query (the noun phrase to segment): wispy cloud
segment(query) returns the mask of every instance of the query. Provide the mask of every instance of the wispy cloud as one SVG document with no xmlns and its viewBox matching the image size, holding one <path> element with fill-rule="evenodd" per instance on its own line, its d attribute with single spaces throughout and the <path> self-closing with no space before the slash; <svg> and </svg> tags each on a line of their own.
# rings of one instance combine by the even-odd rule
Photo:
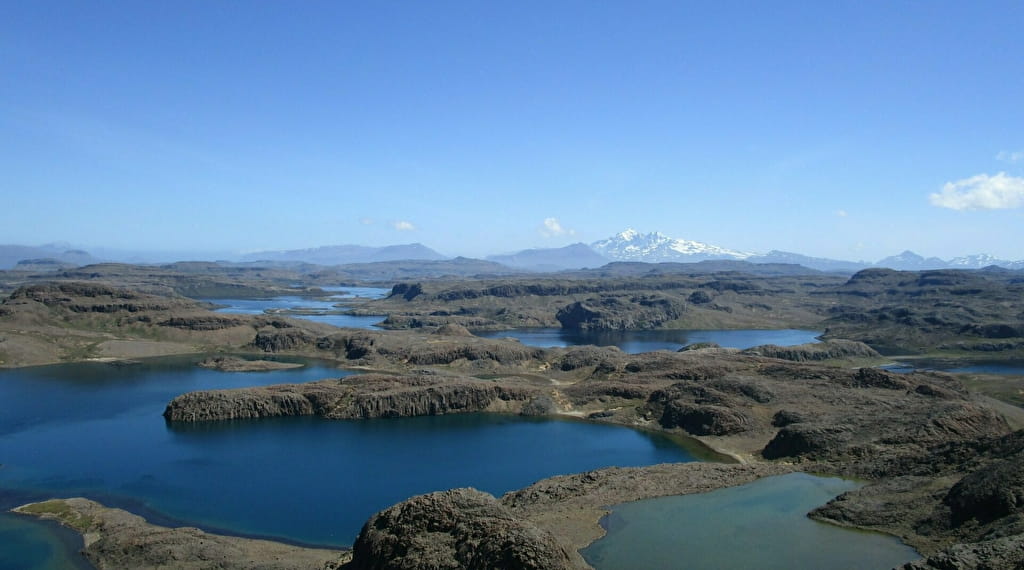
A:
<svg viewBox="0 0 1024 570">
<path fill-rule="evenodd" d="M 543 237 L 548 238 L 569 235 L 575 235 L 575 230 L 563 227 L 557 218 L 550 217 L 543 220 L 542 224 L 538 229 L 538 231 Z"/>
<path fill-rule="evenodd" d="M 359 220 L 360 224 L 365 225 L 372 225 L 376 222 L 373 218 L 364 217 Z"/>
<path fill-rule="evenodd" d="M 400 231 L 412 231 L 416 230 L 415 225 L 408 221 L 400 220 L 398 221 L 393 221 L 391 225 L 395 230 Z"/>
<path fill-rule="evenodd" d="M 1024 206 L 1024 178 L 1008 176 L 1004 171 L 992 176 L 982 174 L 945 184 L 940 192 L 931 194 L 929 198 L 931 205 L 957 210 L 1000 209 L 1011 209 Z"/>
<path fill-rule="evenodd" d="M 1018 162 L 1024 161 L 1024 150 L 1018 150 L 1016 151 L 1001 151 L 996 155 L 996 159 L 1001 161 L 1013 163 Z"/>
<path fill-rule="evenodd" d="M 848 216 L 848 212 L 844 210 L 840 209 L 835 212 L 835 214 L 839 217 L 844 218 Z"/>
</svg>

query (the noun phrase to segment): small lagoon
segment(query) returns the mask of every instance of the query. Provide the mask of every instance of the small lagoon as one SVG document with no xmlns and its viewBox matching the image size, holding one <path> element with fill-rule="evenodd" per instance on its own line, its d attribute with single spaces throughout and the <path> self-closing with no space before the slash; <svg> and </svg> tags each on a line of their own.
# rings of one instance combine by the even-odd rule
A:
<svg viewBox="0 0 1024 570">
<path fill-rule="evenodd" d="M 795 473 L 759 480 L 746 485 L 701 494 L 666 497 L 616 505 L 603 522 L 608 534 L 580 552 L 596 570 L 666 569 L 721 570 L 740 568 L 756 568 L 762 570 L 805 568 L 836 570 L 887 569 L 921 557 L 916 551 L 890 536 L 841 528 L 809 519 L 805 514 L 841 493 L 861 486 L 854 481 Z"/>
</svg>

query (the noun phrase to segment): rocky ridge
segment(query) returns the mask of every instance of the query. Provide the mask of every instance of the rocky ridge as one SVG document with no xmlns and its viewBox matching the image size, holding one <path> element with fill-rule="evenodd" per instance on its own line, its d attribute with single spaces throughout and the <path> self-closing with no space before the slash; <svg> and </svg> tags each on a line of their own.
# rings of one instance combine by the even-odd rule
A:
<svg viewBox="0 0 1024 570">
<path fill-rule="evenodd" d="M 364 419 L 386 417 L 403 417 L 489 411 L 519 412 L 531 401 L 544 395 L 539 388 L 523 383 L 510 382 L 498 383 L 470 378 L 427 375 L 406 375 L 365 374 L 356 376 L 305 383 L 229 390 L 218 390 L 186 393 L 173 399 L 166 408 L 164 415 L 167 420 L 179 422 L 244 419 L 290 416 L 317 416 L 332 419 Z"/>
</svg>

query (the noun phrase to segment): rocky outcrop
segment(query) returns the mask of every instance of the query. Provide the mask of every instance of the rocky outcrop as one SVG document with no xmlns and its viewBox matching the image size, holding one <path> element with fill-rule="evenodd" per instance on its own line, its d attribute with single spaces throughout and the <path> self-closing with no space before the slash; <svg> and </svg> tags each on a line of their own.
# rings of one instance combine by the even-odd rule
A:
<svg viewBox="0 0 1024 570">
<path fill-rule="evenodd" d="M 294 363 L 265 360 L 249 360 L 237 357 L 227 356 L 213 356 L 204 359 L 196 364 L 200 367 L 228 372 L 244 372 L 277 370 L 303 367 L 304 365 L 300 363 Z"/>
<path fill-rule="evenodd" d="M 722 406 L 689 404 L 678 400 L 673 400 L 666 406 L 663 414 L 659 421 L 661 426 L 667 428 L 679 427 L 693 435 L 728 435 L 737 434 L 751 429 L 754 425 L 752 419 L 742 412 Z"/>
<path fill-rule="evenodd" d="M 844 446 L 851 438 L 851 429 L 846 426 L 797 423 L 784 426 L 761 452 L 765 459 L 777 459 L 787 457 L 807 456 L 811 459 L 825 456 Z"/>
<path fill-rule="evenodd" d="M 582 330 L 625 330 L 657 328 L 668 322 L 679 318 L 685 312 L 685 305 L 679 301 L 658 294 L 638 295 L 606 295 L 572 303 L 559 310 L 555 316 L 563 328 Z"/>
<path fill-rule="evenodd" d="M 811 513 L 812 518 L 904 536 L 929 558 L 905 566 L 913 569 L 936 568 L 1009 568 L 1018 566 L 1002 564 L 1006 560 L 1015 560 L 1012 545 L 987 541 L 1001 537 L 1012 537 L 1018 545 L 1024 536 L 1024 519 L 1022 515 L 1022 458 L 1024 454 L 1024 430 L 997 437 L 982 437 L 949 441 L 925 447 L 916 453 L 907 453 L 884 470 L 889 475 L 874 481 L 866 486 L 843 494 Z"/>
<path fill-rule="evenodd" d="M 972 519 L 982 524 L 1007 516 L 1020 513 L 1024 508 L 1024 453 L 1019 453 L 1006 459 L 996 461 L 967 475 L 952 487 L 943 502 L 950 508 L 950 517 L 954 525 L 961 525 Z"/>
<path fill-rule="evenodd" d="M 447 323 L 440 326 L 431 333 L 440 336 L 449 336 L 470 337 L 474 336 L 466 327 L 459 324 Z"/>
<path fill-rule="evenodd" d="M 1019 534 L 967 544 L 956 544 L 926 558 L 903 565 L 900 570 L 996 570 L 1024 568 L 1024 535 Z"/>
<path fill-rule="evenodd" d="M 245 320 L 237 318 L 209 315 L 211 316 L 173 317 L 157 323 L 158 326 L 170 327 L 194 331 L 210 331 L 217 330 L 239 326 L 246 324 Z"/>
<path fill-rule="evenodd" d="M 317 347 L 317 337 L 301 329 L 290 329 L 268 328 L 258 331 L 252 342 L 254 347 L 265 352 L 275 352 L 298 351 Z"/>
<path fill-rule="evenodd" d="M 575 567 L 569 553 L 552 535 L 516 515 L 492 496 L 474 489 L 467 488 L 432 493 L 411 498 L 376 514 L 365 524 L 354 545 L 352 561 L 344 568 L 351 570 L 434 570 L 447 569 L 488 570 L 499 568 L 513 570 L 567 570 Z"/>
<path fill-rule="evenodd" d="M 797 362 L 855 358 L 880 358 L 881 356 L 878 352 L 861 342 L 837 339 L 818 343 L 812 343 L 795 346 L 762 345 L 743 350 L 742 353 L 759 356 L 788 360 Z"/>
<path fill-rule="evenodd" d="M 164 417 L 171 422 L 186 422 L 311 415 L 334 419 L 364 419 L 384 417 L 405 417 L 495 410 L 517 412 L 528 402 L 543 395 L 541 390 L 531 386 L 512 383 L 502 384 L 460 377 L 414 376 L 397 376 L 370 374 L 332 380 L 241 389 L 192 392 L 174 398 L 165 409 Z"/>
</svg>

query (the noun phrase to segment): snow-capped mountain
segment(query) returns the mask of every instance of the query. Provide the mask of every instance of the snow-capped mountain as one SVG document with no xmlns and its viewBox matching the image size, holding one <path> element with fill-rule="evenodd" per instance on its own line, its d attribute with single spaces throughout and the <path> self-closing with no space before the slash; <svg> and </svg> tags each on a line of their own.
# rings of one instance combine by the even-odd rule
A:
<svg viewBox="0 0 1024 570">
<path fill-rule="evenodd" d="M 1008 267 L 1012 266 L 1014 262 L 1007 260 L 1000 259 L 988 254 L 975 254 L 966 256 L 954 258 L 948 262 L 949 267 L 960 269 L 969 269 L 982 268 L 995 265 L 996 266 Z"/>
<path fill-rule="evenodd" d="M 592 243 L 591 248 L 603 256 L 616 261 L 665 262 L 681 262 L 723 259 L 743 260 L 749 258 L 752 254 L 694 241 L 672 238 L 659 232 L 644 234 L 630 228 L 610 238 Z"/>
</svg>

